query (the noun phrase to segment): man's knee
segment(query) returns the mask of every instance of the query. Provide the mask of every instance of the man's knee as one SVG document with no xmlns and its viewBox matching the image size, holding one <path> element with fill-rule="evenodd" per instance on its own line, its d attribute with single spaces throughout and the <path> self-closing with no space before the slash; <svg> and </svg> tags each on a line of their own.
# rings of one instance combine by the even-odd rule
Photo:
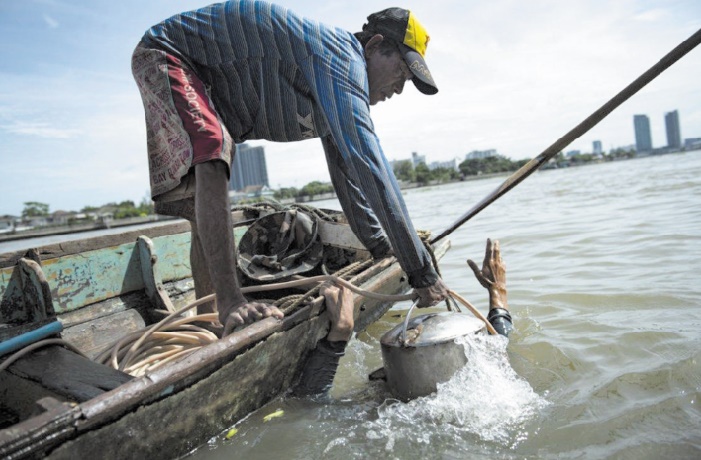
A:
<svg viewBox="0 0 701 460">
<path fill-rule="evenodd" d="M 189 221 L 194 224 L 196 218 L 194 198 L 191 197 L 186 199 L 174 201 L 154 201 L 154 211 L 158 214 L 187 219 Z"/>
</svg>

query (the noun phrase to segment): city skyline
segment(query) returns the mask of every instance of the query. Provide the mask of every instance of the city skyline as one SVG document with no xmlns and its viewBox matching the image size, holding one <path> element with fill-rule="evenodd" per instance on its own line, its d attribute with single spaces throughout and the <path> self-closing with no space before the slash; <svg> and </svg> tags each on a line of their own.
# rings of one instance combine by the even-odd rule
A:
<svg viewBox="0 0 701 460">
<path fill-rule="evenodd" d="M 667 138 L 667 147 L 672 148 L 681 148 L 682 144 L 682 138 L 681 134 L 679 118 L 679 114 L 677 110 L 675 110 L 665 114 L 665 122 Z"/>
<path fill-rule="evenodd" d="M 388 160 L 406 158 L 415 151 L 430 161 L 446 161 L 474 150 L 494 149 L 511 159 L 534 158 L 701 27 L 701 3 L 678 0 L 625 0 L 612 4 L 603 0 L 458 2 L 437 0 L 430 5 L 416 0 L 408 0 L 399 5 L 413 10 L 432 36 L 426 59 L 439 86 L 439 94 L 427 98 L 408 84 L 403 94 L 371 108 L 374 126 Z M 143 106 L 129 67 L 132 50 L 147 28 L 175 13 L 207 5 L 202 0 L 97 2 L 30 0 L 0 3 L 0 40 L 3 44 L 0 71 L 4 84 L 0 96 L 0 157 L 5 175 L 0 215 L 21 213 L 24 202 L 50 200 L 53 211 L 127 200 L 139 202 L 149 194 Z M 696 48 L 566 149 L 589 150 L 594 140 L 600 140 L 604 151 L 633 143 L 630 120 L 634 114 L 652 113 L 651 136 L 656 143 L 666 138 L 665 125 L 657 119 L 672 108 L 679 111 L 680 131 L 684 138 L 701 137 L 701 88 L 697 82 L 701 69 L 701 50 Z M 292 143 L 249 142 L 265 147 L 270 187 L 299 187 L 313 180 L 329 181 L 328 170 L 319 139 Z M 369 13 L 388 7 L 384 0 L 318 2 L 307 0 L 277 0 L 298 13 L 352 31 L 359 30 Z"/>
<path fill-rule="evenodd" d="M 261 185 L 270 186 L 268 178 L 267 165 L 265 155 L 265 149 L 262 145 L 253 147 L 245 143 L 243 144 L 237 144 L 233 162 L 231 168 L 231 175 L 228 188 L 232 191 L 239 191 L 248 186 L 255 185 Z"/>
</svg>

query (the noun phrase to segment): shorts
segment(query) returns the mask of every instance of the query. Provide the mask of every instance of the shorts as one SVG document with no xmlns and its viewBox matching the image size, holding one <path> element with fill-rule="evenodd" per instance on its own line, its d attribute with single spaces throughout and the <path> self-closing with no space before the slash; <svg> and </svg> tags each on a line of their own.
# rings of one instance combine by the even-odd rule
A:
<svg viewBox="0 0 701 460">
<path fill-rule="evenodd" d="M 198 76 L 176 57 L 161 50 L 146 47 L 141 42 L 134 51 L 132 58 L 132 71 L 141 94 L 145 112 L 151 195 L 158 207 L 167 210 L 167 214 L 190 218 L 178 210 L 177 201 L 192 201 L 194 196 L 194 165 L 214 160 L 224 161 L 230 169 L 235 146 L 230 135 L 224 126 L 203 83 Z M 159 202 L 169 202 L 168 206 L 158 206 Z M 182 204 L 187 208 L 192 208 L 192 203 Z"/>
</svg>

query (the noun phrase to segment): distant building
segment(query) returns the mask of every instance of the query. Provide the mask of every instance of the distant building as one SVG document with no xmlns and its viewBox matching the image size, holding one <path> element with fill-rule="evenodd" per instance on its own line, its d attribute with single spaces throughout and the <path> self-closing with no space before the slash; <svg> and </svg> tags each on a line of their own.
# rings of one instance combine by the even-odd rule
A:
<svg viewBox="0 0 701 460">
<path fill-rule="evenodd" d="M 458 163 L 458 159 L 452 159 L 452 160 L 441 162 L 435 161 L 428 165 L 429 170 L 434 170 L 440 168 L 448 169 L 452 170 L 457 171 L 459 170 Z"/>
<path fill-rule="evenodd" d="M 268 197 L 272 197 L 275 192 L 268 187 L 264 185 L 251 185 L 245 187 L 241 192 L 246 195 L 247 198 Z"/>
<path fill-rule="evenodd" d="M 649 119 L 647 115 L 634 115 L 634 122 L 636 145 L 637 152 L 647 152 L 652 151 L 652 143 Z"/>
<path fill-rule="evenodd" d="M 420 164 L 422 164 L 420 163 L 426 164 L 425 156 L 424 155 L 420 155 L 416 152 L 412 152 L 412 164 L 414 168 Z"/>
<path fill-rule="evenodd" d="M 572 150 L 567 152 L 566 152 L 565 156 L 568 157 L 575 157 L 573 156 L 581 155 L 581 151 L 579 150 Z"/>
<path fill-rule="evenodd" d="M 482 159 L 490 157 L 497 156 L 497 152 L 496 149 L 490 149 L 488 150 L 475 150 L 468 153 L 465 158 L 466 160 L 473 159 Z"/>
<path fill-rule="evenodd" d="M 252 147 L 245 144 L 240 144 L 236 146 L 236 152 L 231 170 L 230 189 L 235 191 L 242 190 L 248 186 L 255 185 L 262 185 L 269 186 L 264 147 L 260 146 Z"/>
<path fill-rule="evenodd" d="M 684 146 L 685 150 L 694 150 L 701 149 L 701 138 L 686 138 L 684 142 Z"/>
<path fill-rule="evenodd" d="M 66 211 L 58 210 L 53 212 L 51 216 L 51 222 L 56 225 L 65 225 L 69 224 L 71 220 L 75 217 L 77 213 L 70 211 Z"/>
<path fill-rule="evenodd" d="M 20 220 L 17 216 L 5 215 L 0 217 L 0 233 L 8 232 L 15 229 L 16 222 Z"/>
<path fill-rule="evenodd" d="M 592 144 L 592 153 L 596 155 L 600 155 L 603 153 L 602 142 L 598 140 L 594 140 Z"/>
<path fill-rule="evenodd" d="M 682 145 L 681 140 L 681 136 L 679 118 L 678 111 L 674 110 L 665 114 L 665 121 L 667 140 L 667 147 L 671 149 L 680 149 Z"/>
</svg>

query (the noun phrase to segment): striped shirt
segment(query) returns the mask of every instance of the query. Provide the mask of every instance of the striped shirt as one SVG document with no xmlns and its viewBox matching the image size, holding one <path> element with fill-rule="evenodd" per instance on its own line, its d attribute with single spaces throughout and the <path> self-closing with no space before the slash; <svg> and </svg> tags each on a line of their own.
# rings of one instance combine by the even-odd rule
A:
<svg viewBox="0 0 701 460">
<path fill-rule="evenodd" d="M 141 42 L 175 55 L 194 71 L 205 84 L 221 118 L 236 143 L 251 139 L 285 142 L 321 137 L 334 183 L 342 206 L 356 234 L 370 248 L 387 234 L 397 257 L 413 287 L 423 287 L 433 284 L 437 278 L 429 257 L 413 227 L 396 180 L 383 154 L 370 117 L 367 70 L 362 46 L 350 32 L 301 17 L 281 6 L 254 0 L 234 0 L 176 15 L 149 29 Z"/>
</svg>

